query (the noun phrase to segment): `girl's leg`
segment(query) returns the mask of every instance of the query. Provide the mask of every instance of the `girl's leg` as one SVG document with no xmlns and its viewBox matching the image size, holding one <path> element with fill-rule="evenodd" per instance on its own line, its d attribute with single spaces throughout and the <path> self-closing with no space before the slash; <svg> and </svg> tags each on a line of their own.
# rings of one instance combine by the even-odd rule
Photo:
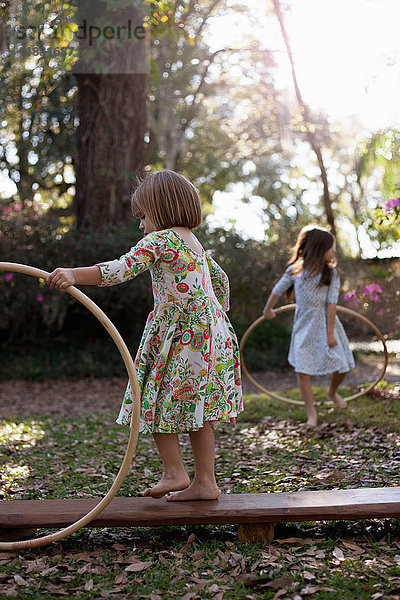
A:
<svg viewBox="0 0 400 600">
<path fill-rule="evenodd" d="M 209 422 L 205 422 L 201 429 L 189 433 L 194 459 L 195 469 L 195 473 L 193 481 L 189 487 L 168 497 L 167 501 L 206 500 L 213 500 L 218 498 L 219 492 L 215 478 L 214 461 L 215 463 L 215 443 L 213 430 Z"/>
<path fill-rule="evenodd" d="M 190 480 L 183 464 L 179 444 L 178 434 L 170 433 L 154 433 L 153 437 L 156 443 L 163 464 L 164 472 L 163 476 L 159 483 L 151 488 L 146 489 L 143 495 L 155 498 L 160 498 L 171 491 L 182 490 L 189 486 Z"/>
<path fill-rule="evenodd" d="M 347 409 L 347 402 L 337 393 L 337 389 L 344 379 L 347 373 L 334 372 L 331 377 L 330 385 L 328 389 L 327 394 L 330 400 L 334 402 L 337 408 L 342 409 Z"/>
<path fill-rule="evenodd" d="M 300 389 L 305 405 L 307 413 L 307 425 L 312 427 L 316 427 L 318 422 L 318 417 L 317 412 L 314 405 L 313 399 L 313 395 L 311 383 L 311 379 L 309 375 L 302 373 L 296 373 L 297 377 L 298 385 Z"/>
</svg>

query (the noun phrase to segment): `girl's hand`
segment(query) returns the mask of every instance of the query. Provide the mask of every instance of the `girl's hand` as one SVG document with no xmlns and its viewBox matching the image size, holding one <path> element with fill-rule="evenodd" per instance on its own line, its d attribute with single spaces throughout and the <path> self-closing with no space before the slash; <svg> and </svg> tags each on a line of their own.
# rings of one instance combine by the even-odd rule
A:
<svg viewBox="0 0 400 600">
<path fill-rule="evenodd" d="M 263 310 L 263 315 L 265 319 L 272 319 L 276 318 L 276 313 L 274 309 Z"/>
<path fill-rule="evenodd" d="M 329 348 L 332 348 L 338 345 L 337 341 L 334 335 L 335 334 L 330 334 L 332 335 L 328 335 L 327 338 Z"/>
<path fill-rule="evenodd" d="M 46 283 L 56 289 L 64 289 L 71 286 L 76 284 L 76 278 L 74 273 L 74 269 L 70 268 L 57 268 L 51 273 L 46 281 Z"/>
</svg>

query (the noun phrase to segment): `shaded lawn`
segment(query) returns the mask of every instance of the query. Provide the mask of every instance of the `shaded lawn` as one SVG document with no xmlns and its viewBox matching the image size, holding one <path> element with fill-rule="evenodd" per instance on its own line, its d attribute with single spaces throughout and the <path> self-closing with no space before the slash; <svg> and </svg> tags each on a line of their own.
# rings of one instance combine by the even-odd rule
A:
<svg viewBox="0 0 400 600">
<path fill-rule="evenodd" d="M 144 529 L 85 529 L 55 545 L 18 554 L 0 553 L 0 595 L 6 597 L 43 599 L 60 597 L 99 598 L 178 598 L 188 600 L 200 598 L 292 598 L 340 599 L 400 598 L 400 521 L 393 519 L 354 522 L 278 524 L 273 543 L 246 544 L 238 542 L 236 528 L 231 526 L 202 526 Z M 400 405 L 398 400 L 364 397 L 351 403 L 348 411 L 339 414 L 326 404 L 320 407 L 321 426 L 312 433 L 304 427 L 305 412 L 302 407 L 286 405 L 262 396 L 247 396 L 246 410 L 235 427 L 225 426 L 217 434 L 217 480 L 223 493 L 266 492 L 399 485 Z M 60 498 L 104 495 L 119 469 L 127 440 L 127 429 L 114 424 L 115 415 L 106 413 L 92 416 L 20 419 L 1 424 L 3 498 L 8 499 Z M 159 457 L 151 437 L 141 436 L 132 469 L 118 494 L 132 497 L 157 480 L 160 469 Z M 184 460 L 191 470 L 193 463 L 187 436 L 182 436 Z M 316 396 L 322 400 L 324 391 L 316 388 Z M 295 389 L 290 397 L 299 397 Z"/>
</svg>

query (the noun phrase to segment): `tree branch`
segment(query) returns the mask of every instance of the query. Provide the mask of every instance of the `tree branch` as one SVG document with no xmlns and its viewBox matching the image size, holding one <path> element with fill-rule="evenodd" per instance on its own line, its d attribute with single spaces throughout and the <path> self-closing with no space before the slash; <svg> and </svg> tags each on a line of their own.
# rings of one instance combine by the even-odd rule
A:
<svg viewBox="0 0 400 600">
<path fill-rule="evenodd" d="M 294 87 L 297 100 L 301 108 L 302 116 L 306 130 L 306 136 L 309 143 L 316 156 L 318 164 L 320 169 L 323 186 L 323 202 L 326 216 L 332 232 L 336 236 L 335 220 L 332 209 L 327 173 L 324 163 L 321 149 L 316 139 L 313 128 L 310 127 L 312 121 L 309 109 L 307 105 L 304 101 L 301 94 L 296 75 L 293 55 L 285 26 L 283 17 L 280 6 L 279 0 L 273 0 L 274 10 L 279 22 L 283 38 L 286 48 L 290 64 Z"/>
</svg>

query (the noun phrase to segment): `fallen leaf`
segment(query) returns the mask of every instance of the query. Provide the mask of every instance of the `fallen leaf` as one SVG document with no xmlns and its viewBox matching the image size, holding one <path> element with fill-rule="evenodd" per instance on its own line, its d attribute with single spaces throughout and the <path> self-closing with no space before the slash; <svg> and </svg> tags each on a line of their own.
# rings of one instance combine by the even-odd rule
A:
<svg viewBox="0 0 400 600">
<path fill-rule="evenodd" d="M 70 555 L 70 556 L 73 560 L 91 562 L 93 561 L 93 555 L 89 553 L 85 552 L 82 552 L 80 553 Z M 125 548 L 124 548 L 125 550 L 127 549 Z"/>
<path fill-rule="evenodd" d="M 10 587 L 3 589 L 3 592 L 6 597 L 14 597 L 18 596 L 18 591 L 16 587 L 14 586 L 10 586 Z"/>
<path fill-rule="evenodd" d="M 85 564 L 84 566 L 77 570 L 77 574 L 83 575 L 82 574 L 92 571 L 91 570 L 91 565 L 89 564 Z"/>
<path fill-rule="evenodd" d="M 28 582 L 19 575 L 14 575 L 14 580 L 17 585 L 23 586 L 27 586 L 29 585 Z"/>
<path fill-rule="evenodd" d="M 287 593 L 287 589 L 285 588 L 283 588 L 276 592 L 272 599 L 273 600 L 277 600 L 282 596 L 283 596 Z"/>
<path fill-rule="evenodd" d="M 148 569 L 152 564 L 152 562 L 143 562 L 139 561 L 131 564 L 127 567 L 125 569 L 126 572 L 139 572 L 143 570 Z"/>
<path fill-rule="evenodd" d="M 271 580 L 270 579 L 269 577 L 260 577 L 254 574 L 250 573 L 245 573 L 241 574 L 237 577 L 237 581 L 244 583 L 244 585 L 249 586 L 253 586 L 267 583 Z"/>
<path fill-rule="evenodd" d="M 292 584 L 294 580 L 292 577 L 281 577 L 273 580 L 266 584 L 266 587 L 278 588 Z"/>
<path fill-rule="evenodd" d="M 114 584 L 117 585 L 123 584 L 129 582 L 127 574 L 123 571 L 117 575 L 114 581 Z"/>
<path fill-rule="evenodd" d="M 185 545 L 181 548 L 180 552 L 183 554 L 186 554 L 193 544 L 195 540 L 195 536 L 192 532 L 189 537 Z"/>
<path fill-rule="evenodd" d="M 344 554 L 343 553 L 340 548 L 336 547 L 335 547 L 333 551 L 333 555 L 336 556 L 334 557 L 341 561 L 345 560 Z"/>
<path fill-rule="evenodd" d="M 189 592 L 185 594 L 180 600 L 193 600 L 195 598 L 199 598 L 199 596 L 194 592 Z"/>
<path fill-rule="evenodd" d="M 126 551 L 127 549 L 126 547 L 118 543 L 116 543 L 112 545 L 112 549 L 122 551 Z"/>
<path fill-rule="evenodd" d="M 315 586 L 307 585 L 306 587 L 302 589 L 300 593 L 303 595 L 312 595 L 320 591 L 320 587 L 319 586 Z"/>
</svg>

